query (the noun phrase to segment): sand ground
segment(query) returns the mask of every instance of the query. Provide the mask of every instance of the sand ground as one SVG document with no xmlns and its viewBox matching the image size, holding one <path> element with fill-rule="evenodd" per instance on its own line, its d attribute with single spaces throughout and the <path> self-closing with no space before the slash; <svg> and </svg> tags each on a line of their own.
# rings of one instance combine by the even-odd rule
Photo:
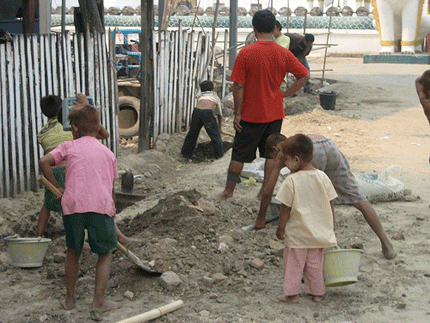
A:
<svg viewBox="0 0 430 323">
<path fill-rule="evenodd" d="M 282 260 L 275 234 L 276 224 L 270 224 L 262 231 L 245 233 L 240 228 L 254 222 L 260 205 L 257 196 L 261 184 L 250 186 L 239 184 L 232 199 L 220 203 L 212 198 L 223 189 L 230 157 L 229 151 L 222 159 L 200 163 L 186 162 L 178 156 L 185 134 L 165 136 L 154 150 L 137 154 L 135 144 L 131 141 L 124 143 L 117 161 L 120 169 L 128 167 L 136 174 L 144 175 L 143 179 L 136 180 L 134 194 L 143 198 L 118 213 L 117 223 L 126 234 L 139 240 L 128 247 L 145 262 L 159 271 L 174 271 L 183 282 L 175 289 L 170 291 L 161 286 L 158 277 L 148 276 L 139 271 L 118 252 L 114 253 L 107 298 L 122 302 L 122 309 L 103 314 L 104 322 L 116 322 L 180 299 L 184 302 L 184 308 L 159 318 L 159 322 L 430 322 L 430 308 L 429 206 L 430 202 L 429 177 L 430 127 L 419 104 L 412 82 L 427 68 L 423 65 L 363 64 L 361 58 L 329 57 L 326 67 L 334 70 L 324 74 L 330 85 L 325 89 L 337 92 L 336 109 L 330 111 L 321 109 L 318 97 L 301 93 L 295 98 L 286 100 L 287 115 L 283 125 L 283 133 L 289 135 L 299 132 L 321 134 L 333 139 L 348 158 L 354 173 L 378 174 L 388 166 L 399 165 L 400 170 L 390 175 L 402 181 L 416 199 L 375 203 L 374 207 L 398 254 L 393 260 L 386 260 L 382 255 L 379 242 L 359 212 L 351 206 L 336 206 L 337 223 L 336 234 L 339 246 L 346 247 L 355 241 L 364 245 L 357 284 L 327 288 L 327 298 L 317 305 L 302 291 L 299 304 L 284 304 L 273 301 L 282 294 Z M 0 322 L 90 322 L 89 313 L 93 293 L 95 256 L 86 251 L 82 256 L 75 309 L 66 313 L 59 305 L 65 294 L 64 271 L 65 244 L 60 216 L 52 215 L 46 234 L 52 238 L 42 268 L 22 269 L 14 267 L 4 244 L 0 244 Z M 34 235 L 38 212 L 42 204 L 42 191 L 24 193 L 13 199 L 0 199 L 0 233 L 2 237 L 15 233 L 24 237 Z M 319 69 L 323 62 L 321 58 L 310 61 L 311 69 Z M 225 117 L 225 132 L 232 132 L 230 117 Z M 314 81 L 321 77 L 321 73 L 313 73 Z M 126 291 L 133 292 L 133 297 L 125 297 Z M 115 185 L 120 192 L 120 182 Z"/>
</svg>

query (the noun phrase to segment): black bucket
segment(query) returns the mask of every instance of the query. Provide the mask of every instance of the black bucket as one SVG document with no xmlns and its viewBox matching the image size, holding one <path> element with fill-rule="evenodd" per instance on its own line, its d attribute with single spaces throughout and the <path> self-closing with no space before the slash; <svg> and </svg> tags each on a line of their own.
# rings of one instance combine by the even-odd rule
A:
<svg viewBox="0 0 430 323">
<path fill-rule="evenodd" d="M 323 92 L 319 94 L 320 100 L 320 105 L 326 110 L 333 110 L 335 109 L 336 97 L 337 94 L 334 92 Z"/>
</svg>

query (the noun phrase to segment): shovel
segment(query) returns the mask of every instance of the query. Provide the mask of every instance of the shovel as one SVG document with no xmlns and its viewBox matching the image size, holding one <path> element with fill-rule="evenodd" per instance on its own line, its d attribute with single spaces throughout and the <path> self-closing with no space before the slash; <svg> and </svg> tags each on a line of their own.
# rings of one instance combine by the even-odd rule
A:
<svg viewBox="0 0 430 323">
<path fill-rule="evenodd" d="M 159 276 L 163 273 L 155 271 L 154 271 L 149 267 L 143 264 L 143 262 L 134 254 L 130 251 L 125 248 L 119 241 L 116 248 L 123 253 L 127 258 L 128 260 L 136 265 L 141 269 L 146 272 L 152 275 Z M 43 176 L 39 176 L 38 181 L 46 187 L 53 193 L 56 198 L 62 196 L 62 193 L 50 182 Z"/>
<path fill-rule="evenodd" d="M 163 273 L 152 270 L 149 266 L 144 265 L 142 261 L 134 254 L 129 250 L 127 250 L 119 241 L 116 248 L 125 255 L 129 261 L 136 265 L 145 272 L 155 276 L 158 276 L 163 275 L 161 274 Z"/>
<path fill-rule="evenodd" d="M 276 215 L 270 218 L 265 220 L 266 225 L 267 224 L 275 221 L 279 218 L 279 214 Z M 253 230 L 254 230 L 254 225 L 255 224 L 243 227 L 242 228 L 243 231 L 249 232 Z"/>
</svg>

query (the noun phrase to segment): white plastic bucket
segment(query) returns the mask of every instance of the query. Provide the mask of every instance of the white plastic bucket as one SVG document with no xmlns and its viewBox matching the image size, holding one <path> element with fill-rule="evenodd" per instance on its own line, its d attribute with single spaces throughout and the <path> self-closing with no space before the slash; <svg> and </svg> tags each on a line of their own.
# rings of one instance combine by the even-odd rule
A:
<svg viewBox="0 0 430 323">
<path fill-rule="evenodd" d="M 359 249 L 342 249 L 338 248 L 333 250 L 327 251 L 324 254 L 324 259 L 323 272 L 325 284 L 328 287 L 332 287 L 346 285 L 356 283 L 359 270 L 359 266 L 361 255 L 363 251 Z"/>
<path fill-rule="evenodd" d="M 34 267 L 41 267 L 48 248 L 48 245 L 51 239 L 43 238 L 21 238 L 17 235 L 13 236 L 4 238 L 14 265 L 18 267 L 25 267 L 29 268 Z"/>
</svg>

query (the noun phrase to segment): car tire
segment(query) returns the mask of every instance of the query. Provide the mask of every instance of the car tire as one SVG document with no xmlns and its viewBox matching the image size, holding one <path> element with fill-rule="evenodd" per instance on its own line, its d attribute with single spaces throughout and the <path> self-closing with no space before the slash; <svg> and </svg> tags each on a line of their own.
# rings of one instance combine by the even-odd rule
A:
<svg viewBox="0 0 430 323">
<path fill-rule="evenodd" d="M 139 134 L 140 108 L 140 100 L 137 98 L 129 96 L 123 96 L 118 99 L 119 105 L 118 121 L 119 131 L 119 136 L 123 138 L 129 138 L 135 136 Z"/>
</svg>

